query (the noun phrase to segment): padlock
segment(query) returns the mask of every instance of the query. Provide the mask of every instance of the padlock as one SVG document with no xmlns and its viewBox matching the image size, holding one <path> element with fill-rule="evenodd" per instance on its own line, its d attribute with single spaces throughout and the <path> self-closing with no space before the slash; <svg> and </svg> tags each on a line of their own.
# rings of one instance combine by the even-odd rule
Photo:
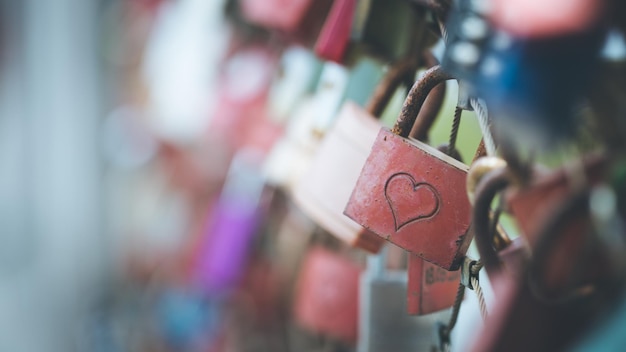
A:
<svg viewBox="0 0 626 352">
<path fill-rule="evenodd" d="M 345 210 L 345 214 L 369 230 L 412 253 L 447 270 L 457 270 L 472 239 L 468 231 L 471 219 L 471 206 L 465 192 L 467 166 L 424 143 L 406 139 L 431 88 L 450 78 L 438 65 L 427 71 L 423 77 L 414 84 L 393 130 L 383 128 L 378 135 Z"/>
<path fill-rule="evenodd" d="M 591 156 L 582 161 L 583 168 L 574 171 L 563 168 L 552 173 L 538 177 L 530 185 L 511 190 L 508 195 L 508 205 L 516 219 L 523 235 L 532 249 L 551 247 L 551 254 L 537 271 L 542 272 L 540 281 L 543 289 L 554 294 L 572 289 L 574 287 L 601 280 L 612 273 L 608 253 L 604 245 L 590 234 L 593 224 L 590 209 L 581 209 L 575 216 L 558 228 L 552 230 L 559 232 L 548 237 L 561 239 L 556 247 L 556 240 L 551 240 L 551 245 L 545 241 L 546 227 L 552 226 L 556 214 L 570 199 L 573 192 L 571 182 L 575 172 L 580 172 L 589 185 L 597 185 L 610 174 L 611 164 L 607 159 L 599 156 Z M 583 260 L 586 265 L 576 265 Z"/>
<path fill-rule="evenodd" d="M 208 295 L 228 295 L 236 288 L 244 274 L 253 238 L 257 234 L 259 225 L 265 210 L 261 202 L 265 186 L 259 170 L 259 155 L 257 151 L 243 149 L 233 158 L 225 184 L 219 199 L 213 210 L 213 218 L 207 231 L 208 235 L 203 240 L 196 254 L 192 279 L 193 284 L 201 289 Z"/>
<path fill-rule="evenodd" d="M 250 137 L 258 138 L 267 136 L 257 133 L 258 128 L 265 128 L 272 124 L 267 118 L 266 107 L 272 77 L 277 65 L 277 58 L 275 54 L 266 48 L 258 45 L 241 47 L 235 51 L 222 63 L 223 68 L 218 80 L 219 91 L 208 128 L 209 138 L 213 141 L 219 142 L 224 150 L 236 150 L 250 144 Z"/>
<path fill-rule="evenodd" d="M 367 260 L 367 269 L 360 277 L 359 339 L 357 347 L 358 352 L 416 351 L 431 351 L 433 346 L 437 346 L 436 324 L 447 319 L 449 312 L 445 311 L 418 317 L 407 315 L 407 303 L 405 299 L 407 291 L 407 270 L 387 270 L 387 262 L 388 252 L 399 248 L 394 246 L 387 246 L 378 254 L 369 256 Z"/>
<path fill-rule="evenodd" d="M 296 107 L 287 125 L 284 136 L 277 142 L 264 164 L 264 173 L 269 184 L 290 191 L 307 170 L 318 146 L 321 138 L 332 121 L 343 98 L 348 81 L 348 70 L 338 64 L 330 62 L 324 65 L 314 95 L 303 98 Z"/>
<path fill-rule="evenodd" d="M 460 280 L 461 271 L 448 271 L 438 266 L 426 261 L 414 254 L 409 255 L 408 274 L 407 309 L 408 314 L 415 315 L 424 315 L 443 310 L 452 307 L 454 304 Z"/>
<path fill-rule="evenodd" d="M 415 71 L 414 65 L 407 61 L 392 68 L 374 94 L 374 99 L 370 102 L 367 111 L 355 104 L 350 102 L 344 104 L 335 123 L 323 140 L 307 173 L 293 189 L 294 200 L 303 211 L 329 232 L 351 245 L 376 253 L 384 242 L 380 237 L 364 229 L 343 214 L 343 209 L 350 196 L 352 188 L 367 157 L 367 153 L 375 138 L 380 125 L 375 116 L 379 116 L 394 92 L 407 76 L 411 77 Z"/>
<path fill-rule="evenodd" d="M 473 222 L 476 229 L 476 243 L 481 256 L 481 260 L 485 265 L 496 297 L 495 304 L 478 338 L 473 345 L 472 351 L 546 351 L 565 350 L 594 324 L 595 320 L 610 306 L 616 297 L 620 297 L 624 289 L 614 281 L 606 281 L 595 289 L 578 296 L 563 300 L 550 300 L 539 294 L 529 279 L 529 265 L 522 266 L 520 275 L 510 275 L 503 271 L 503 267 L 494 248 L 490 232 L 489 207 L 495 196 L 509 185 L 510 178 L 505 169 L 493 171 L 484 176 L 477 188 Z M 581 207 L 585 205 L 585 198 L 576 195 L 569 200 L 555 219 L 562 226 L 576 217 Z M 537 260 L 537 254 L 535 250 L 531 263 Z M 550 255 L 542 252 L 541 256 Z"/>
<path fill-rule="evenodd" d="M 315 45 L 315 53 L 322 59 L 341 63 L 349 43 L 353 17 L 357 4 L 357 0 L 334 0 L 332 7 L 326 19 Z"/>
<path fill-rule="evenodd" d="M 273 78 L 268 98 L 267 108 L 272 119 L 282 123 L 286 123 L 288 118 L 292 116 L 297 104 L 314 90 L 316 81 L 319 77 L 322 68 L 322 64 L 315 56 L 312 52 L 298 45 L 292 45 L 284 50 L 281 56 L 279 65 Z"/>
<path fill-rule="evenodd" d="M 308 330 L 350 343 L 355 343 L 357 338 L 358 304 L 359 277 L 361 273 L 361 268 L 349 259 L 338 253 L 317 245 L 310 248 L 304 259 L 298 281 L 295 288 L 294 307 L 295 318 L 298 324 Z"/>
</svg>

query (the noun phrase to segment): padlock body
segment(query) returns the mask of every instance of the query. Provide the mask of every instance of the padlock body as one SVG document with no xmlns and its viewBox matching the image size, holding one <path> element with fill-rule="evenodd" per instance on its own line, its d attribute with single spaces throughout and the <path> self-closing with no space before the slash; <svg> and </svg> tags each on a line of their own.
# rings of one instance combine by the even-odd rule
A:
<svg viewBox="0 0 626 352">
<path fill-rule="evenodd" d="M 297 184 L 293 191 L 294 200 L 303 211 L 327 231 L 351 245 L 375 253 L 379 251 L 384 242 L 380 237 L 364 228 L 342 213 L 363 166 L 380 127 L 378 121 L 355 103 L 348 102 L 342 107 L 336 122 L 326 135 L 319 148 L 309 170 Z"/>
<path fill-rule="evenodd" d="M 471 206 L 465 192 L 467 166 L 449 157 L 437 150 L 421 142 L 400 137 L 392 133 L 389 129 L 383 128 L 379 133 L 361 173 L 345 210 L 345 214 L 369 230 L 412 253 L 447 270 L 455 270 L 459 267 L 471 240 L 471 236 L 468 232 L 471 219 Z"/>
<path fill-rule="evenodd" d="M 294 309 L 295 318 L 299 325 L 311 331 L 339 339 L 351 343 L 356 342 L 357 335 L 358 309 L 358 296 L 359 278 L 361 271 L 359 266 L 338 254 L 321 247 L 313 247 L 307 254 L 302 265 L 302 270 L 296 288 L 295 304 Z"/>
<path fill-rule="evenodd" d="M 408 276 L 407 307 L 408 314 L 415 315 L 424 315 L 443 310 L 452 307 L 454 304 L 460 281 L 460 271 L 448 271 L 438 266 L 426 261 L 415 255 L 409 255 Z"/>
</svg>

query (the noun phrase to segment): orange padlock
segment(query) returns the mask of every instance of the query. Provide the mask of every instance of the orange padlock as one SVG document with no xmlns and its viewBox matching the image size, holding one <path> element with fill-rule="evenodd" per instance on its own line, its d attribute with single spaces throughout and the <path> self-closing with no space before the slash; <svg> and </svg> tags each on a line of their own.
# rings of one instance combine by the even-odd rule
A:
<svg viewBox="0 0 626 352">
<path fill-rule="evenodd" d="M 465 192 L 467 166 L 422 142 L 407 138 L 414 124 L 428 94 L 435 86 L 450 78 L 438 65 L 427 71 L 413 86 L 393 130 L 383 128 L 379 133 L 345 210 L 345 214 L 369 230 L 412 253 L 447 270 L 457 270 L 472 239 L 468 231 L 471 219 L 471 206 Z"/>
<path fill-rule="evenodd" d="M 323 334 L 350 343 L 355 343 L 357 338 L 359 296 L 358 291 L 361 268 L 346 257 L 319 246 L 314 246 L 308 252 L 303 262 L 296 288 L 294 303 L 294 310 L 295 318 L 299 325 L 313 332 Z"/>
<path fill-rule="evenodd" d="M 327 231 L 352 246 L 358 247 L 374 253 L 379 251 L 384 242 L 379 236 L 365 229 L 343 214 L 343 210 L 348 200 L 372 145 L 381 126 L 376 117 L 381 115 L 387 103 L 400 84 L 408 80 L 412 80 L 416 69 L 411 61 L 400 63 L 391 69 L 377 88 L 366 110 L 351 102 L 344 103 L 335 123 L 327 133 L 318 150 L 310 168 L 293 189 L 294 201 L 303 211 Z"/>
</svg>

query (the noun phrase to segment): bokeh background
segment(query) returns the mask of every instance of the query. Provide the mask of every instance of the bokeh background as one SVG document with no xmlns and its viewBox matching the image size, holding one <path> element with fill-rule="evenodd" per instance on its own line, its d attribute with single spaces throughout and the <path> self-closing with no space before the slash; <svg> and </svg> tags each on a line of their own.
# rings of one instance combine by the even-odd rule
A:
<svg viewBox="0 0 626 352">
<path fill-rule="evenodd" d="M 314 335 L 291 320 L 293 291 L 306 244 L 313 240 L 335 249 L 342 247 L 323 235 L 272 182 L 284 181 L 286 170 L 301 168 L 297 161 L 276 161 L 275 144 L 289 131 L 289 117 L 305 109 L 314 110 L 321 130 L 331 124 L 342 102 L 350 100 L 364 106 L 389 62 L 364 55 L 356 57 L 349 67 L 322 63 L 309 49 L 245 24 L 232 11 L 231 0 L 0 0 L 0 352 L 139 351 L 260 351 L 351 350 L 353 346 Z M 458 95 L 456 83 L 449 82 L 445 102 L 430 136 L 433 146 L 447 142 Z M 466 161 L 470 161 L 482 134 L 472 112 L 465 112 L 457 147 Z M 471 339 L 473 325 L 480 320 L 477 303 L 462 312 L 459 342 Z M 402 104 L 403 91 L 398 91 L 381 119 L 391 126 Z M 215 233 L 241 231 L 242 243 L 215 245 Z M 210 260 L 222 255 L 224 263 L 236 257 L 240 270 L 226 273 Z M 352 252 L 347 255 L 364 266 L 365 254 Z M 315 107 L 306 107 L 306 101 L 317 101 Z M 441 57 L 441 43 L 433 51 Z M 337 86 L 324 86 L 325 79 Z"/>
</svg>

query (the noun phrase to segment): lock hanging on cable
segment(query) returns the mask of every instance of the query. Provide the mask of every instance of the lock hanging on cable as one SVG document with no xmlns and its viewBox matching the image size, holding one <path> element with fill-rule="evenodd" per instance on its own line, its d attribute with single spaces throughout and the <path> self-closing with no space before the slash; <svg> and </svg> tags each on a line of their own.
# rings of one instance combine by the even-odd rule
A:
<svg viewBox="0 0 626 352">
<path fill-rule="evenodd" d="M 380 132 L 358 180 L 344 213 L 355 221 L 371 231 L 414 254 L 447 270 L 455 270 L 459 268 L 472 238 L 468 231 L 471 220 L 471 206 L 465 192 L 467 166 L 422 142 L 407 138 L 415 123 L 421 123 L 417 116 L 429 92 L 437 85 L 451 78 L 438 65 L 425 72 L 423 77 L 414 84 L 393 130 L 383 128 Z"/>
<path fill-rule="evenodd" d="M 414 76 L 416 68 L 410 61 L 404 61 L 392 67 L 376 90 L 366 110 L 351 102 L 345 103 L 333 125 L 324 138 L 306 174 L 296 185 L 293 190 L 294 201 L 302 210 L 323 228 L 352 246 L 359 247 L 375 254 L 385 242 L 379 236 L 365 229 L 343 214 L 343 209 L 350 196 L 352 189 L 367 158 L 368 152 L 376 137 L 377 132 L 381 126 L 378 118 L 398 87 Z"/>
</svg>

